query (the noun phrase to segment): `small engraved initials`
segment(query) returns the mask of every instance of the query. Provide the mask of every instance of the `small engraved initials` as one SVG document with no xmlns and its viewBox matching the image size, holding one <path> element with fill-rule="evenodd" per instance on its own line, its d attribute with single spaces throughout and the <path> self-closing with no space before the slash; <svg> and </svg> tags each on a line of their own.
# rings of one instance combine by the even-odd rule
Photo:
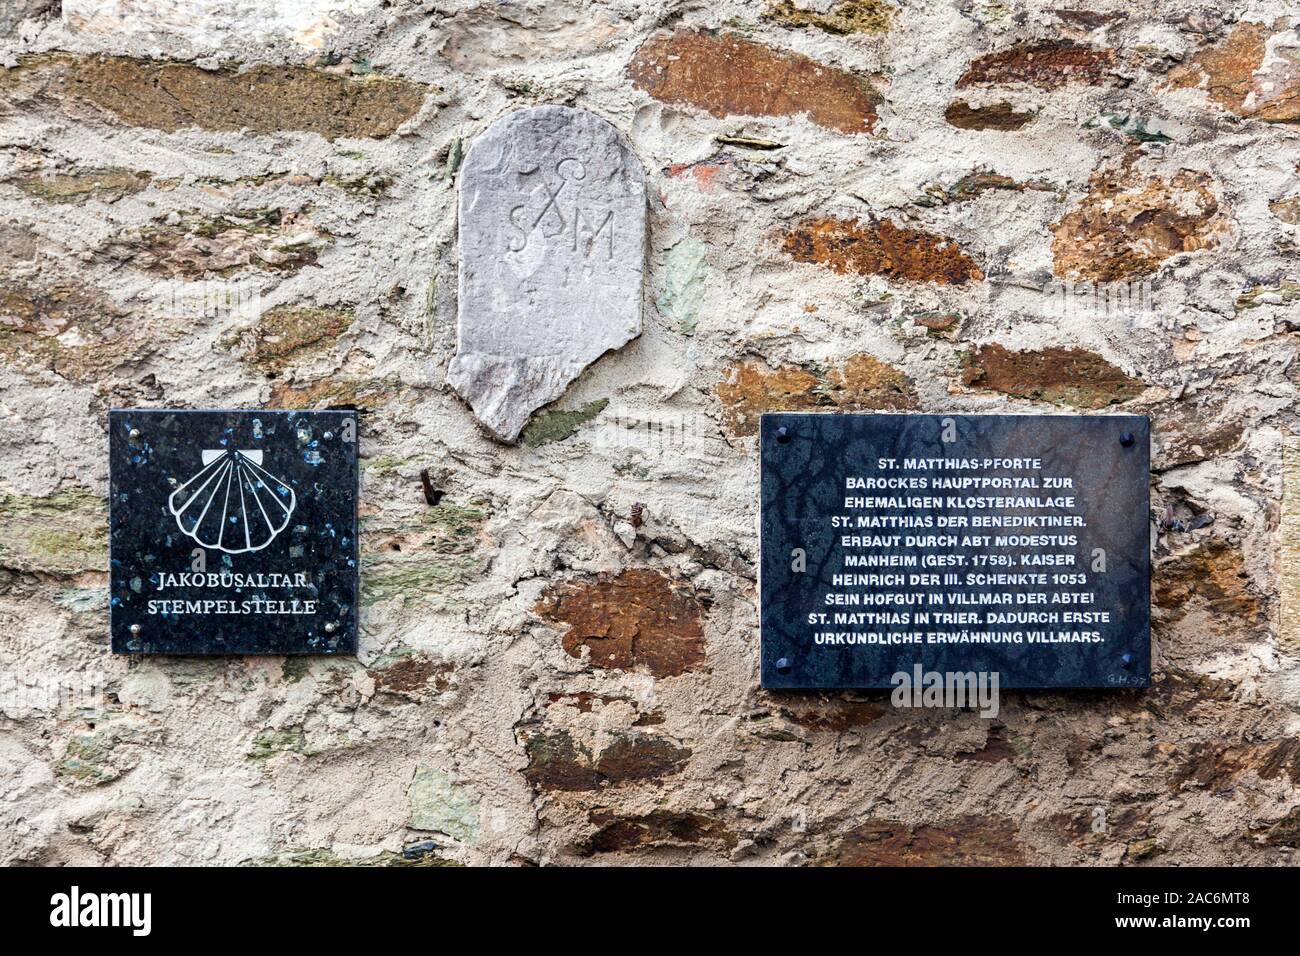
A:
<svg viewBox="0 0 1300 956">
<path fill-rule="evenodd" d="M 565 157 L 555 164 L 554 171 L 560 182 L 554 185 L 542 177 L 539 185 L 545 200 L 536 215 L 529 215 L 529 201 L 511 207 L 508 216 L 510 224 L 516 234 L 508 237 L 507 246 L 511 252 L 521 252 L 527 247 L 534 233 L 539 231 L 544 238 L 553 238 L 571 231 L 572 237 L 571 251 L 575 254 L 581 251 L 583 258 L 589 258 L 603 235 L 607 238 L 606 258 L 612 261 L 614 253 L 615 212 L 609 209 L 585 210 L 575 200 L 570 207 L 562 206 L 561 201 L 567 185 L 586 179 L 586 167 L 576 157 Z M 541 173 L 540 167 L 519 167 L 519 175 L 527 177 Z M 571 208 L 571 218 L 566 218 L 564 208 Z M 537 195 L 535 188 L 529 198 Z"/>
</svg>

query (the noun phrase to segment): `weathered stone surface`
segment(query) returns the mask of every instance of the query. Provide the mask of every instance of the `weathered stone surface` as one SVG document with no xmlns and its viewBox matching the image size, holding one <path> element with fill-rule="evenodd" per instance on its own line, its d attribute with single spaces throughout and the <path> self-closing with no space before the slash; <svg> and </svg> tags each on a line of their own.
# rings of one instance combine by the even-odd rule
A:
<svg viewBox="0 0 1300 956">
<path fill-rule="evenodd" d="M 309 216 L 274 208 L 267 208 L 209 217 L 180 217 L 178 222 L 161 223 L 121 235 L 107 246 L 111 254 L 150 272 L 188 279 L 231 275 L 252 269 L 290 274 L 316 262 L 320 251 L 332 238 L 313 224 Z"/>
<path fill-rule="evenodd" d="M 366 583 L 362 597 L 365 602 L 382 602 L 399 599 L 401 603 L 443 605 L 455 603 L 459 587 L 482 571 L 485 558 L 479 553 L 484 543 L 483 527 L 488 514 L 479 507 L 445 501 L 397 521 L 373 522 L 368 526 L 362 549 L 362 566 Z"/>
<path fill-rule="evenodd" d="M 1006 837 L 1035 865 L 1289 866 L 1300 843 L 1300 783 L 1244 769 L 1296 735 L 1300 544 L 1292 541 L 1300 338 L 1300 212 L 1295 127 L 1261 119 L 1283 111 L 1288 48 L 1278 0 L 1250 7 L 1168 0 L 1123 5 L 892 0 L 889 33 L 836 33 L 820 21 L 853 8 L 833 0 L 776 0 L 713 7 L 665 0 L 388 2 L 356 18 L 343 11 L 318 54 L 263 23 L 206 49 L 199 16 L 272 17 L 294 0 L 116 0 L 121 12 L 185 8 L 175 32 L 72 31 L 58 24 L 59 0 L 0 0 L 7 69 L 0 68 L 0 670 L 0 864 L 65 866 L 218 865 L 795 865 L 835 857 L 840 837 L 875 818 L 902 825 L 915 853 L 932 828 L 970 834 L 928 858 L 948 864 Z M 892 708 L 888 693 L 771 695 L 755 687 L 755 439 L 760 411 L 915 409 L 1000 413 L 1071 409 L 959 384 L 959 353 L 995 342 L 1011 352 L 1092 349 L 1148 388 L 1120 408 L 1152 417 L 1155 674 L 1147 692 L 1003 695 L 1001 716 Z M 101 653 L 108 617 L 104 419 L 108 407 L 361 407 L 364 656 L 358 661 L 112 659 Z M 500 447 L 441 379 L 454 350 L 456 193 L 466 149 L 505 110 L 542 103 L 575 105 L 612 120 L 647 166 L 647 242 L 644 337 L 602 360 L 528 421 L 537 449 Z M 1189 168 L 1208 175 L 1227 232 L 1212 249 L 1163 258 L 1135 310 L 1042 290 L 1057 223 L 1088 195 L 1090 176 L 1127 155 L 1139 169 L 1122 193 Z M 664 572 L 682 591 L 704 596 L 705 663 L 676 677 L 594 666 L 564 651 L 565 624 L 531 613 L 552 583 L 597 581 L 630 566 Z M 806 220 L 874 217 L 954 239 L 990 280 L 938 286 L 791 261 L 781 238 Z M 985 53 L 1050 38 L 1116 50 L 1099 83 L 953 85 Z M 741 36 L 737 57 L 665 61 L 677 90 L 746 106 L 727 115 L 646 95 L 625 72 L 638 50 L 676 32 Z M 481 806 L 477 843 L 410 829 L 415 768 L 441 768 Z M 356 310 L 355 325 L 314 342 L 309 325 L 259 341 L 254 319 L 277 304 Z M 771 88 L 746 59 L 749 51 L 809 56 L 828 82 Z M 25 708 L 23 685 L 103 670 L 99 699 Z M 1168 214 L 1151 207 L 1115 235 L 1136 255 L 1177 246 L 1142 223 Z M 162 732 L 109 746 L 99 732 L 116 714 L 143 715 Z M 1262 25 L 1264 52 L 1218 68 L 1204 55 Z M 875 388 L 833 388 L 832 373 L 863 352 L 875 358 Z M 329 110 L 256 80 L 251 64 L 318 91 Z M 353 112 L 345 93 L 372 90 L 403 107 Z M 888 92 L 888 105 L 837 83 L 843 71 Z M 1012 819 L 1015 829 L 959 830 L 965 817 Z M 1170 190 L 1171 208 L 1199 216 L 1196 191 Z M 873 133 L 843 133 L 804 116 L 831 117 Z M 235 301 L 214 311 L 207 291 L 233 290 Z M 1193 84 L 1152 96 L 1172 74 Z M 786 102 L 793 115 L 749 113 Z M 762 18 L 776 7 L 805 23 Z"/>
<path fill-rule="evenodd" d="M 470 405 L 476 416 L 499 440 L 514 442 L 535 410 L 559 397 L 590 363 L 640 334 L 646 235 L 646 199 L 643 167 L 612 126 L 592 114 L 558 105 L 519 110 L 497 121 L 473 142 L 460 169 L 458 342 L 447 380 Z"/>
<path fill-rule="evenodd" d="M 1300 225 L 1300 196 L 1292 196 L 1270 202 L 1269 207 L 1273 215 L 1283 222 L 1293 225 Z"/>
<path fill-rule="evenodd" d="M 1242 418 L 1223 402 L 1198 402 L 1193 400 L 1179 402 L 1152 410 L 1153 465 L 1161 470 L 1208 459 L 1224 454 L 1236 448 L 1241 442 L 1245 424 Z"/>
<path fill-rule="evenodd" d="M 951 333 L 955 332 L 961 320 L 960 315 L 955 313 L 941 312 L 928 312 L 918 314 L 913 317 L 913 324 L 926 329 L 929 333 L 946 337 L 951 337 Z"/>
<path fill-rule="evenodd" d="M 1246 21 L 1237 24 L 1226 39 L 1197 53 L 1190 62 L 1171 71 L 1166 89 L 1192 88 L 1204 90 L 1211 101 L 1241 116 L 1267 122 L 1300 123 L 1300 40 L 1293 26 L 1284 18 L 1269 24 Z"/>
<path fill-rule="evenodd" d="M 758 361 L 741 361 L 728 367 L 715 390 L 722 404 L 724 420 L 731 433 L 739 437 L 757 435 L 761 415 L 766 412 L 797 411 L 822 407 L 844 411 L 865 410 L 905 410 L 918 408 L 918 398 L 913 384 L 904 372 L 867 354 L 859 353 L 847 357 L 842 364 L 826 370 L 789 364 L 773 369 Z"/>
<path fill-rule="evenodd" d="M 338 32 L 343 18 L 359 16 L 380 6 L 383 0 L 330 0 L 326 3 L 278 0 L 256 4 L 197 3 L 189 0 L 61 0 L 64 26 L 84 41 L 96 37 L 119 41 L 123 37 L 138 37 L 155 42 L 179 38 L 201 49 L 215 49 L 236 41 L 268 43 L 287 37 L 303 49 L 321 50 L 327 39 Z"/>
<path fill-rule="evenodd" d="M 395 398 L 395 388 L 391 383 L 366 379 L 354 379 L 346 377 L 332 377 L 309 382 L 280 381 L 272 389 L 270 407 L 287 409 L 340 408 L 376 409 Z"/>
<path fill-rule="evenodd" d="M 8 0 L 0 9 L 0 36 L 8 36 L 22 20 L 57 16 L 59 8 L 59 0 Z"/>
<path fill-rule="evenodd" d="M 608 47 L 627 31 L 627 25 L 609 11 L 577 0 L 549 0 L 544 4 L 534 6 L 515 3 L 484 3 L 444 21 L 448 39 L 441 53 L 454 68 L 468 72 L 516 67 L 548 58 L 590 55 Z"/>
<path fill-rule="evenodd" d="M 110 56 L 85 56 L 59 53 L 27 57 L 16 67 L 0 73 L 0 101 L 24 108 L 33 103 L 86 104 L 106 111 L 125 124 L 172 132 L 192 126 L 215 131 L 251 130 L 256 133 L 295 131 L 316 133 L 326 139 L 386 137 L 418 112 L 425 97 L 425 86 L 394 78 L 342 76 L 308 67 L 256 66 L 245 71 L 205 70 L 191 64 L 142 60 Z"/>
<path fill-rule="evenodd" d="M 889 29 L 895 13 L 894 7 L 883 0 L 838 0 L 824 12 L 813 7 L 800 6 L 791 0 L 780 0 L 764 11 L 763 18 L 793 27 L 812 27 L 836 34 L 867 33 L 882 33 Z"/>
<path fill-rule="evenodd" d="M 683 29 L 655 37 L 642 46 L 627 69 L 635 85 L 657 100 L 694 106 L 718 118 L 736 114 L 758 116 L 787 116 L 805 113 L 813 123 L 845 133 L 865 133 L 874 130 L 882 97 L 865 79 L 798 54 L 776 50 L 732 33 L 712 34 L 707 32 Z"/>
<path fill-rule="evenodd" d="M 1139 395 L 1145 388 L 1142 382 L 1129 376 L 1097 354 L 1084 349 L 1054 347 L 1041 350 L 1017 352 L 995 343 L 979 347 L 964 357 L 962 378 L 965 385 L 1002 392 L 1015 397 L 1055 403 L 1082 409 L 1091 409 L 1124 402 Z"/>
<path fill-rule="evenodd" d="M 429 767 L 418 767 L 412 781 L 409 795 L 411 807 L 409 825 L 412 829 L 440 832 L 464 843 L 475 843 L 479 837 L 478 804 L 465 789 L 455 785 L 444 771 Z"/>
<path fill-rule="evenodd" d="M 1000 866 L 1023 865 L 1029 862 L 1020 844 L 1017 825 L 1010 818 L 997 816 L 967 816 L 931 824 L 913 825 L 891 820 L 872 821 L 848 833 L 842 838 L 828 863 L 840 866 Z"/>
<path fill-rule="evenodd" d="M 826 218 L 802 222 L 784 235 L 782 247 L 795 261 L 822 264 L 841 274 L 881 275 L 891 280 L 960 285 L 984 278 L 984 274 L 970 257 L 952 239 L 919 230 L 900 227 L 888 220 L 860 222 Z"/>
<path fill-rule="evenodd" d="M 81 382 L 100 382 L 120 367 L 142 360 L 173 336 L 173 331 L 155 325 L 147 330 L 128 320 L 123 310 L 95 290 L 71 284 L 48 288 L 34 288 L 20 281 L 8 280 L 0 291 L 0 358 L 24 370 L 49 370 L 66 379 Z"/>
<path fill-rule="evenodd" d="M 534 610 L 549 620 L 570 626 L 561 641 L 567 653 L 579 659 L 587 649 L 592 667 L 628 670 L 643 667 L 656 677 L 676 676 L 705 666 L 705 649 L 702 622 L 704 602 L 691 588 L 676 583 L 661 573 L 646 569 L 630 569 L 612 578 L 603 578 L 593 582 L 567 582 L 550 588 Z"/>
<path fill-rule="evenodd" d="M 989 191 L 1008 191 L 1017 192 L 1029 189 L 1040 191 L 1049 188 L 1038 182 L 1022 183 L 1010 177 L 997 174 L 985 169 L 975 169 L 948 186 L 938 183 L 927 186 L 925 197 L 917 201 L 916 205 L 924 207 L 935 207 L 970 201 Z"/>
<path fill-rule="evenodd" d="M 18 571 L 63 576 L 74 576 L 87 571 L 108 571 L 108 545 L 106 507 L 103 499 L 82 489 L 70 488 L 46 498 L 39 498 L 0 493 L 0 567 Z"/>
<path fill-rule="evenodd" d="M 82 169 L 46 175 L 36 174 L 23 176 L 16 181 L 19 188 L 30 195 L 49 202 L 64 203 L 78 203 L 93 198 L 113 201 L 142 190 L 150 183 L 151 175 L 139 171 L 115 167 Z"/>
<path fill-rule="evenodd" d="M 791 692 L 782 692 L 778 695 L 783 705 L 777 709 L 781 718 L 805 729 L 822 732 L 839 733 L 870 725 L 886 715 L 890 709 L 886 699 L 856 700 L 829 698 L 798 694 Z"/>
<path fill-rule="evenodd" d="M 1253 773 L 1263 780 L 1285 779 L 1293 786 L 1300 785 L 1300 741 L 1293 738 L 1267 742 L 1256 742 L 1213 740 L 1198 744 L 1172 777 L 1169 785 L 1175 790 L 1186 787 L 1201 787 L 1214 792 L 1231 785 L 1244 774 Z"/>
<path fill-rule="evenodd" d="M 262 371 L 278 371 L 290 364 L 316 355 L 332 346 L 351 325 L 355 316 L 349 311 L 305 306 L 276 306 L 262 313 L 252 326 L 236 330 L 223 337 L 221 345 Z"/>
<path fill-rule="evenodd" d="M 454 666 L 448 663 L 436 661 L 422 654 L 404 653 L 379 660 L 367 673 L 375 682 L 376 691 L 412 700 L 420 700 L 432 693 L 442 693 L 452 687 Z"/>
<path fill-rule="evenodd" d="M 1208 614 L 1213 626 L 1223 631 L 1232 631 L 1244 636 L 1263 624 L 1266 613 L 1260 599 L 1253 593 L 1241 549 L 1221 539 L 1216 538 L 1197 543 L 1158 563 L 1153 570 L 1152 604 L 1164 610 L 1167 620 L 1177 620 L 1188 614 L 1200 611 Z"/>
<path fill-rule="evenodd" d="M 1216 247 L 1228 227 L 1209 176 L 1185 169 L 1166 179 L 1158 177 L 1145 178 L 1132 167 L 1097 171 L 1090 182 L 1090 191 L 1076 207 L 1051 227 L 1054 235 L 1052 246 L 1055 275 L 1072 280 L 1120 281 L 1152 274 L 1172 255 Z"/>
<path fill-rule="evenodd" d="M 1034 118 L 1035 113 L 1018 111 L 1008 102 L 1003 101 L 982 106 L 973 106 L 961 99 L 952 101 L 945 111 L 945 119 L 949 124 L 959 128 L 974 130 L 988 130 L 1013 131 L 1022 128 Z"/>
<path fill-rule="evenodd" d="M 1279 562 L 1280 573 L 1279 592 L 1281 605 L 1279 641 L 1292 654 L 1300 654 L 1300 438 L 1291 435 L 1284 441 L 1282 474 L 1283 485 L 1279 524 L 1280 549 Z"/>
<path fill-rule="evenodd" d="M 1021 44 L 974 59 L 955 85 L 959 88 L 1016 84 L 1023 84 L 1049 90 L 1073 83 L 1089 85 L 1101 85 L 1116 61 L 1115 51 L 1081 45 L 1066 41 L 1047 41 Z"/>
<path fill-rule="evenodd" d="M 523 775 L 539 791 L 579 792 L 655 780 L 681 772 L 692 752 L 663 737 L 640 733 L 618 733 L 598 752 L 579 742 L 566 730 L 525 730 L 521 734 L 529 761 Z"/>
<path fill-rule="evenodd" d="M 711 846 L 723 849 L 734 847 L 739 839 L 719 818 L 702 813 L 656 810 L 644 815 L 619 815 L 605 811 L 592 811 L 588 821 L 600 828 L 578 846 L 578 853 L 583 856 L 611 853 L 623 853 L 665 847 L 680 847 Z"/>
<path fill-rule="evenodd" d="M 530 422 L 523 432 L 522 443 L 528 447 L 537 447 L 568 438 L 577 432 L 582 425 L 596 418 L 609 404 L 609 399 L 598 399 L 577 409 L 569 410 L 556 409 L 543 413 Z"/>
</svg>

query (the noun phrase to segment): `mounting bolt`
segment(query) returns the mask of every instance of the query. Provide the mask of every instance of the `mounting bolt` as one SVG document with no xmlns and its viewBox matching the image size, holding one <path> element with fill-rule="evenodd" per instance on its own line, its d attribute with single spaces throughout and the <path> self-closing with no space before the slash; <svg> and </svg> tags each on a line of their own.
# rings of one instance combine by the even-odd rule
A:
<svg viewBox="0 0 1300 956">
<path fill-rule="evenodd" d="M 1121 655 L 1120 660 L 1121 666 L 1126 669 L 1131 668 L 1133 663 L 1133 655 L 1130 653 L 1125 653 Z"/>
<path fill-rule="evenodd" d="M 789 430 L 786 426 L 781 426 L 776 429 L 776 438 L 778 443 L 785 444 L 790 442 L 791 436 Z"/>
<path fill-rule="evenodd" d="M 331 634 L 335 632 L 338 628 L 337 622 L 331 621 L 325 624 L 324 627 L 325 632 Z"/>
<path fill-rule="evenodd" d="M 790 672 L 793 666 L 791 660 L 785 657 L 783 657 L 778 659 L 775 663 L 776 670 L 780 673 L 785 674 Z"/>
<path fill-rule="evenodd" d="M 141 436 L 141 432 L 137 429 L 134 428 L 129 431 L 128 437 L 130 441 L 135 442 L 139 440 Z"/>
<path fill-rule="evenodd" d="M 1134 435 L 1130 432 L 1123 432 L 1120 437 L 1120 442 L 1123 447 L 1130 447 L 1134 445 L 1135 441 Z"/>
<path fill-rule="evenodd" d="M 135 623 L 130 625 L 129 629 L 130 633 L 134 636 L 138 636 L 142 631 L 142 627 L 139 623 Z"/>
</svg>

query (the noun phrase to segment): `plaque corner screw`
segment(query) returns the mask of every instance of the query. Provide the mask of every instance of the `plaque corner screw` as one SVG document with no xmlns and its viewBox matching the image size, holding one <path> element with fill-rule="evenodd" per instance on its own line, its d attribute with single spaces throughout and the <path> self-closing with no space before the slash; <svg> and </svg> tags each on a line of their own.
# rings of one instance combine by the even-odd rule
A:
<svg viewBox="0 0 1300 956">
<path fill-rule="evenodd" d="M 1120 435 L 1119 442 L 1124 447 L 1132 447 L 1135 443 L 1135 438 L 1132 432 L 1125 432 Z"/>
<path fill-rule="evenodd" d="M 324 624 L 324 629 L 326 633 L 334 633 L 338 628 L 338 624 L 332 621 Z"/>
<path fill-rule="evenodd" d="M 137 428 L 132 428 L 128 434 L 129 441 L 135 442 L 139 440 L 141 436 L 141 431 Z"/>
<path fill-rule="evenodd" d="M 142 631 L 142 626 L 138 623 L 134 623 L 129 626 L 129 632 L 134 636 L 138 636 Z"/>
<path fill-rule="evenodd" d="M 781 426 L 776 429 L 775 435 L 777 442 L 783 444 L 789 443 L 792 437 L 787 426 Z"/>
<path fill-rule="evenodd" d="M 1132 654 L 1125 652 L 1120 657 L 1120 663 L 1125 669 L 1129 669 L 1132 666 L 1134 659 Z"/>
<path fill-rule="evenodd" d="M 781 674 L 789 673 L 792 669 L 792 663 L 790 659 L 786 657 L 778 658 L 775 664 L 776 670 Z"/>
</svg>

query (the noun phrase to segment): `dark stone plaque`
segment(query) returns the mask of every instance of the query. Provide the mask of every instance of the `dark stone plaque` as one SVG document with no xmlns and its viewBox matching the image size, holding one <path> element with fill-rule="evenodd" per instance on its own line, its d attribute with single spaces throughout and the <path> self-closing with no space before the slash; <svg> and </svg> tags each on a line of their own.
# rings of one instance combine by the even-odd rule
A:
<svg viewBox="0 0 1300 956">
<path fill-rule="evenodd" d="M 119 653 L 226 654 L 330 654 L 355 652 L 358 587 L 357 504 L 358 473 L 357 418 L 353 411 L 263 411 L 114 410 L 110 412 L 110 570 L 112 648 Z"/>
<path fill-rule="evenodd" d="M 890 688 L 895 673 L 997 673 L 1001 688 L 1130 687 L 1149 685 L 1150 520 L 1148 419 L 1136 416 L 1037 416 L 768 414 L 761 423 L 761 679 L 765 688 Z"/>
</svg>

